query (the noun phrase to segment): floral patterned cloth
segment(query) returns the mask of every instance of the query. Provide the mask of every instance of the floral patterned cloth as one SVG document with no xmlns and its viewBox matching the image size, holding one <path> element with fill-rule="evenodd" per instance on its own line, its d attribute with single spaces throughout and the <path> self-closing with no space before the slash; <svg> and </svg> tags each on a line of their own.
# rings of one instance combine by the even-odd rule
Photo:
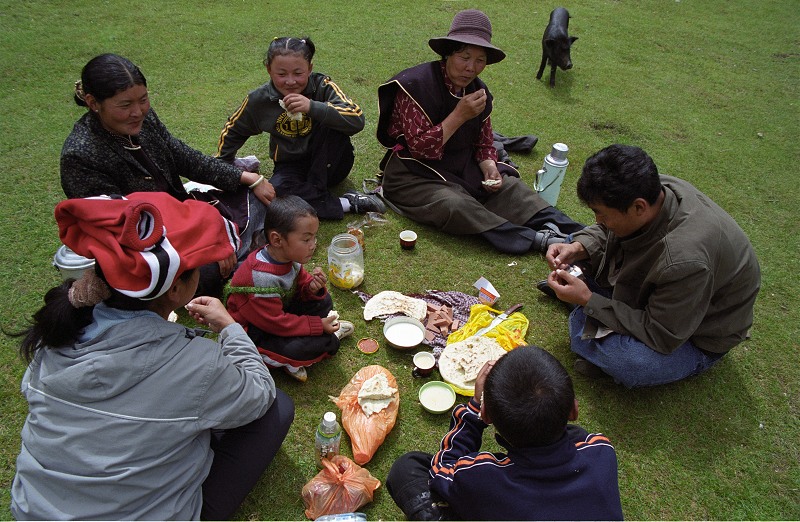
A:
<svg viewBox="0 0 800 522">
<path fill-rule="evenodd" d="M 423 300 L 427 303 L 437 307 L 442 305 L 446 305 L 452 308 L 453 318 L 461 324 L 465 324 L 469 320 L 471 306 L 479 302 L 478 298 L 461 292 L 453 291 L 446 291 L 430 290 L 423 294 L 405 294 Z M 423 341 L 424 344 L 428 344 L 432 349 L 434 354 L 437 359 L 446 345 L 447 340 L 445 336 L 437 333 L 431 341 Z M 353 292 L 365 303 L 372 297 L 369 293 L 358 291 Z M 392 316 L 387 316 L 380 319 L 383 321 Z"/>
</svg>

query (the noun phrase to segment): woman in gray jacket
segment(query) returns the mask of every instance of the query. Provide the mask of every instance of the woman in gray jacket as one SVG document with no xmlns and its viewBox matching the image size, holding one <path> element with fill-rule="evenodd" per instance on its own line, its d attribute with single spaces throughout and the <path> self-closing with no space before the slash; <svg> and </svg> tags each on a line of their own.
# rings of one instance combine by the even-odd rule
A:
<svg viewBox="0 0 800 522">
<path fill-rule="evenodd" d="M 198 282 L 198 267 L 227 257 L 239 246 L 234 227 L 211 206 L 192 200 L 181 202 L 164 193 L 133 193 L 122 199 L 100 198 L 66 200 L 55 207 L 61 240 L 78 254 L 95 259 L 95 268 L 50 290 L 30 329 L 25 332 L 19 352 L 30 363 L 21 386 L 30 408 L 21 436 L 22 443 L 11 493 L 11 511 L 16 519 L 112 519 L 116 520 L 229 519 L 275 456 L 294 418 L 294 402 L 275 386 L 253 343 L 216 298 L 194 296 Z M 172 311 L 185 306 L 195 321 L 219 334 L 219 343 L 197 335 L 197 331 L 168 320 Z M 202 231 L 193 226 L 197 219 L 207 224 Z"/>
</svg>

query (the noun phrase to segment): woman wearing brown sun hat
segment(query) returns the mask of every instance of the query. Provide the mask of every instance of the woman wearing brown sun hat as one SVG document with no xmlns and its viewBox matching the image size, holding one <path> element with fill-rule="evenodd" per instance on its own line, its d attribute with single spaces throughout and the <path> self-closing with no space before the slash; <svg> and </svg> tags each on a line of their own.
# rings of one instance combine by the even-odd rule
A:
<svg viewBox="0 0 800 522">
<path fill-rule="evenodd" d="M 456 13 L 447 36 L 430 39 L 428 44 L 442 59 L 403 70 L 378 88 L 380 115 L 377 132 L 378 140 L 388 149 L 381 165 L 383 172 L 383 195 L 398 210 L 409 218 L 452 234 L 479 234 L 500 252 L 519 254 L 530 251 L 545 252 L 549 244 L 565 241 L 563 236 L 584 228 L 547 203 L 520 179 L 518 170 L 497 160 L 490 117 L 493 98 L 487 87 L 478 77 L 486 66 L 503 60 L 506 53 L 491 43 L 492 27 L 488 17 L 481 11 L 472 9 Z"/>
</svg>

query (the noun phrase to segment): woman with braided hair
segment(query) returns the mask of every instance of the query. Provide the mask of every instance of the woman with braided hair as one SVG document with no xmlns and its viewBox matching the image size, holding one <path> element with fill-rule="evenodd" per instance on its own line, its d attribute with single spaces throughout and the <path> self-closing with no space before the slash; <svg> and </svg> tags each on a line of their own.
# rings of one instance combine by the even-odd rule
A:
<svg viewBox="0 0 800 522">
<path fill-rule="evenodd" d="M 135 192 L 164 192 L 181 201 L 192 198 L 212 203 L 221 214 L 237 223 L 242 242 L 237 255 L 220 261 L 217 266 L 202 267 L 201 286 L 209 295 L 221 295 L 223 281 L 231 275 L 237 263 L 247 256 L 254 241 L 261 246 L 264 207 L 275 197 L 275 191 L 270 182 L 257 173 L 239 169 L 233 165 L 199 152 L 172 136 L 151 107 L 146 78 L 140 69 L 127 58 L 114 54 L 102 54 L 91 59 L 82 69 L 81 80 L 75 83 L 74 101 L 87 110 L 75 124 L 62 149 L 60 164 L 61 184 L 67 198 L 82 198 L 104 195 L 125 195 Z M 181 178 L 212 186 L 218 190 L 186 192 Z"/>
</svg>

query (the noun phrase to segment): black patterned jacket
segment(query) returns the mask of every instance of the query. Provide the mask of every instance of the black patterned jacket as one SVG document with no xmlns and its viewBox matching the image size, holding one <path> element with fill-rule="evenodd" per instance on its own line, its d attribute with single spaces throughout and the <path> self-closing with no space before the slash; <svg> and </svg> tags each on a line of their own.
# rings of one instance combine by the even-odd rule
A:
<svg viewBox="0 0 800 522">
<path fill-rule="evenodd" d="M 152 109 L 145 118 L 139 137 L 142 149 L 157 167 L 164 179 L 158 180 L 103 128 L 97 116 L 89 111 L 76 122 L 62 149 L 60 167 L 62 187 L 67 198 L 89 197 L 106 194 L 119 194 L 124 195 L 134 192 L 149 192 L 165 190 L 179 200 L 184 200 L 189 196 L 183 187 L 182 177 L 200 183 L 212 185 L 224 191 L 236 191 L 240 186 L 241 171 L 230 164 L 197 151 L 171 135 Z"/>
</svg>

